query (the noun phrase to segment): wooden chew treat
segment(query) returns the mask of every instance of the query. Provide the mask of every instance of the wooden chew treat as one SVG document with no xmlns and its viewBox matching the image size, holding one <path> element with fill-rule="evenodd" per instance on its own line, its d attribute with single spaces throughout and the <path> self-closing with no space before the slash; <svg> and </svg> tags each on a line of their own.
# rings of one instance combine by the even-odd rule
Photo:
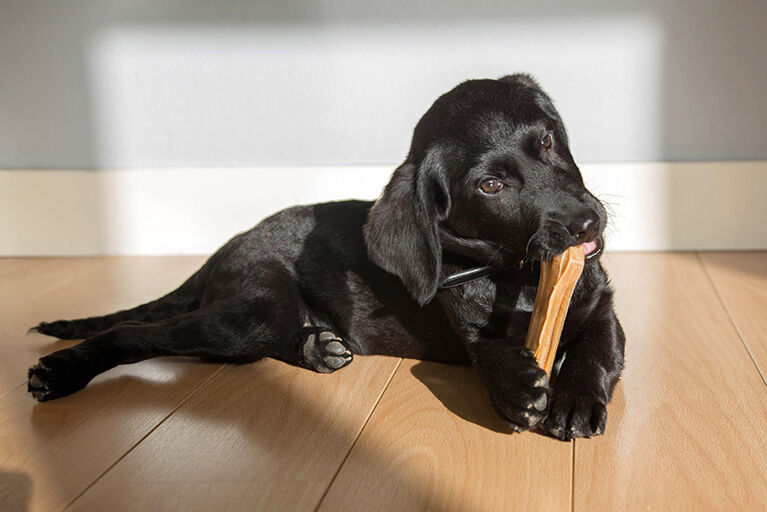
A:
<svg viewBox="0 0 767 512">
<path fill-rule="evenodd" d="M 540 278 L 532 316 L 525 343 L 526 347 L 533 351 L 538 364 L 550 375 L 554 362 L 562 330 L 573 291 L 583 269 L 585 260 L 584 251 L 581 246 L 574 246 L 555 257 L 550 261 L 541 262 Z"/>
</svg>

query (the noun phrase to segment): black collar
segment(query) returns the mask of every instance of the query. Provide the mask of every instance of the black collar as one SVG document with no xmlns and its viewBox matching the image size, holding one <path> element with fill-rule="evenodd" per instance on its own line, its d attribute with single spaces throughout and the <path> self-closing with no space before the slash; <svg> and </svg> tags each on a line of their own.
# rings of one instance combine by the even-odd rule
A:
<svg viewBox="0 0 767 512">
<path fill-rule="evenodd" d="M 464 270 L 449 275 L 439 284 L 439 289 L 447 289 L 463 285 L 472 281 L 474 281 L 499 271 L 500 270 L 494 270 L 488 266 L 483 267 L 471 268 L 470 269 Z"/>
<path fill-rule="evenodd" d="M 508 268 L 494 268 L 489 266 L 471 268 L 450 274 L 443 279 L 439 285 L 438 289 L 447 289 L 463 285 L 482 278 L 508 270 Z M 518 264 L 517 270 L 521 270 L 524 266 L 525 262 L 522 258 Z"/>
<path fill-rule="evenodd" d="M 468 283 L 509 269 L 487 265 L 494 261 L 503 257 L 501 246 L 488 241 L 464 238 L 458 236 L 445 226 L 440 226 L 440 240 L 445 254 L 453 254 L 465 259 L 464 263 L 472 262 L 476 264 L 478 259 L 482 260 L 486 265 L 473 267 L 453 273 L 445 277 L 439 285 L 439 289 L 447 289 L 463 285 Z M 524 264 L 524 260 L 520 260 L 517 268 L 521 269 Z"/>
</svg>

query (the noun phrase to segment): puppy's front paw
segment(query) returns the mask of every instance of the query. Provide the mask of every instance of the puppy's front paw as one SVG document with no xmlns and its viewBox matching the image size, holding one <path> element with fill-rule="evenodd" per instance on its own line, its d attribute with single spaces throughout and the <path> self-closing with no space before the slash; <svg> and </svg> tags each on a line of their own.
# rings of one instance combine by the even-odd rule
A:
<svg viewBox="0 0 767 512">
<path fill-rule="evenodd" d="M 532 352 L 527 349 L 521 349 L 519 353 L 515 354 L 511 361 L 506 360 L 503 369 L 490 367 L 485 369 L 484 378 L 490 394 L 491 401 L 502 420 L 515 432 L 519 432 L 533 428 L 545 418 L 549 394 L 548 376 L 537 364 Z"/>
<path fill-rule="evenodd" d="M 576 438 L 589 437 L 600 435 L 604 433 L 607 418 L 606 405 L 602 400 L 592 394 L 585 393 L 574 390 L 562 391 L 555 390 L 552 396 L 552 401 L 548 416 L 540 426 L 541 430 L 552 436 L 565 441 Z"/>
</svg>

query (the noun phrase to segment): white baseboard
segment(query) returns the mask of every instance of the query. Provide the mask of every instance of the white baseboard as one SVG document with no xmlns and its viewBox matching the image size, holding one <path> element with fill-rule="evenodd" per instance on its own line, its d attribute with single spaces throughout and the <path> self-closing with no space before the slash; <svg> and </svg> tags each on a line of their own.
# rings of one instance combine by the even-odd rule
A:
<svg viewBox="0 0 767 512">
<path fill-rule="evenodd" d="M 124 254 L 196 254 L 212 252 L 235 233 L 249 228 L 262 218 L 289 205 L 353 198 L 372 199 L 377 197 L 396 165 L 378 166 L 210 168 L 166 168 L 87 171 L 55 170 L 0 170 L 0 256 Z M 589 189 L 612 206 L 613 214 L 608 234 L 608 247 L 613 250 L 726 250 L 767 248 L 767 161 L 747 162 L 582 164 L 581 168 Z"/>
</svg>

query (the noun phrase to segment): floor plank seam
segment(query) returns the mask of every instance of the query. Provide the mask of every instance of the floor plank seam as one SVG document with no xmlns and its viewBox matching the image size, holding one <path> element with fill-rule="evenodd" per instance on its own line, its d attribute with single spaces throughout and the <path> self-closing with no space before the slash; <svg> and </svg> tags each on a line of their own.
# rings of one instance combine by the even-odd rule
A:
<svg viewBox="0 0 767 512">
<path fill-rule="evenodd" d="M 767 378 L 754 357 L 746 340 L 738 326 L 717 287 L 708 269 L 699 252 L 696 255 L 699 261 L 702 266 L 709 283 L 713 289 L 719 303 L 725 311 L 730 322 L 753 364 L 766 387 L 767 385 Z"/>
<path fill-rule="evenodd" d="M 185 396 L 183 400 L 175 407 L 155 425 L 150 429 L 135 443 L 111 464 L 88 485 L 68 503 L 61 510 L 63 512 L 70 508 L 71 506 L 129 454 L 140 444 L 163 424 L 190 399 L 207 385 L 215 377 L 223 371 L 226 365 L 221 365 L 217 370 Z"/>
<path fill-rule="evenodd" d="M 570 497 L 570 511 L 574 512 L 575 486 L 575 463 L 576 459 L 575 457 L 576 445 L 577 441 L 572 439 L 571 460 L 571 474 Z"/>
<path fill-rule="evenodd" d="M 365 419 L 347 452 L 332 477 L 316 506 L 314 512 L 318 511 L 334 483 L 340 472 L 360 438 L 364 430 L 368 424 L 379 404 L 383 396 L 388 389 L 394 377 L 400 369 L 402 362 L 401 357 L 379 394 L 368 415 Z"/>
<path fill-rule="evenodd" d="M 0 394 L 0 399 L 1 399 L 7 395 L 15 391 L 26 384 L 26 381 L 25 381 Z"/>
</svg>

